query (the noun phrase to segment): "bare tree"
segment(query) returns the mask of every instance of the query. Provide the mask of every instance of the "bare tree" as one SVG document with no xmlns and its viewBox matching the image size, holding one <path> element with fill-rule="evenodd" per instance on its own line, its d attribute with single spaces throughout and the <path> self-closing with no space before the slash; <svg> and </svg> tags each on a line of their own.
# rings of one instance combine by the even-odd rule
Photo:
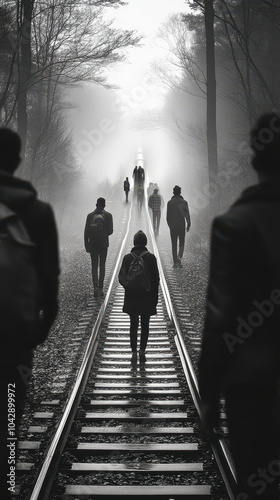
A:
<svg viewBox="0 0 280 500">
<path fill-rule="evenodd" d="M 279 31 L 280 26 L 279 13 L 279 6 L 276 1 L 257 0 L 244 2 L 231 6 L 225 0 L 221 0 L 215 15 L 219 23 L 218 38 L 221 46 L 232 59 L 235 74 L 234 78 L 236 85 L 236 93 L 239 104 L 243 108 L 245 117 L 249 124 L 252 124 L 261 110 L 267 106 L 278 107 L 280 102 L 279 79 L 277 68 L 280 64 L 280 60 L 278 47 L 280 42 Z M 233 97 L 234 89 L 231 90 L 229 98 Z"/>
<path fill-rule="evenodd" d="M 106 85 L 105 67 L 119 61 L 124 57 L 122 50 L 129 46 L 137 44 L 140 38 L 130 32 L 115 29 L 110 22 L 104 20 L 103 15 L 104 8 L 108 6 L 116 7 L 124 3 L 117 0 L 96 1 L 86 0 L 82 2 L 70 0 L 52 0 L 36 2 L 32 0 L 17 0 L 13 10 L 6 0 L 14 26 L 10 29 L 9 36 L 11 43 L 11 54 L 10 68 L 6 77 L 6 82 L 0 103 L 2 107 L 1 111 L 6 125 L 14 121 L 16 115 L 18 120 L 18 127 L 24 143 L 26 138 L 28 113 L 32 106 L 32 100 L 35 94 L 41 94 L 45 101 L 48 116 L 52 115 L 54 103 L 58 102 L 62 87 L 88 81 Z"/>
<path fill-rule="evenodd" d="M 164 45 L 168 52 L 165 61 L 161 61 L 154 64 L 153 68 L 159 82 L 172 90 L 180 90 L 196 97 L 202 97 L 206 98 L 206 75 L 204 69 L 204 59 L 202 54 L 198 54 L 198 47 L 194 39 L 198 37 L 204 39 L 205 36 L 200 27 L 198 16 L 196 16 L 195 23 L 195 37 L 191 34 L 194 21 L 192 14 L 182 16 L 182 14 L 174 14 L 162 25 L 158 33 L 159 39 L 163 41 Z"/>
<path fill-rule="evenodd" d="M 17 97 L 18 131 L 22 141 L 22 156 L 25 157 L 26 142 L 27 136 L 28 118 L 27 103 L 28 91 L 32 60 L 31 43 L 31 23 L 34 5 L 34 0 L 21 0 L 20 5 L 18 1 L 19 25 L 19 34 L 20 40 L 18 56 L 18 86 Z"/>
<path fill-rule="evenodd" d="M 216 76 L 215 53 L 214 22 L 214 7 L 213 0 L 205 0 L 205 21 L 206 43 L 206 56 L 207 78 L 207 141 L 208 157 L 209 179 L 209 183 L 217 183 L 218 177 L 218 161 L 217 138 L 217 121 L 216 98 Z M 217 204 L 219 206 L 219 201 L 218 197 L 209 198 L 214 206 L 211 208 L 215 209 Z"/>
</svg>

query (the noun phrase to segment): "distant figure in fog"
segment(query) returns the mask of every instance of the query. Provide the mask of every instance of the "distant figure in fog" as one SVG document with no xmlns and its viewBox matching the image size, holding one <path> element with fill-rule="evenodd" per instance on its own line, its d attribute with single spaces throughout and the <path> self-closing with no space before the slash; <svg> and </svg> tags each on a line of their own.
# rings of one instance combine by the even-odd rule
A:
<svg viewBox="0 0 280 500">
<path fill-rule="evenodd" d="M 135 182 L 138 182 L 138 168 L 136 165 L 133 171 L 133 175 L 132 176 Z"/>
<path fill-rule="evenodd" d="M 156 257 L 147 250 L 147 238 L 144 232 L 138 231 L 134 236 L 134 246 L 129 254 L 125 255 L 122 264 L 119 274 L 119 281 L 125 290 L 125 294 L 123 312 L 129 314 L 130 318 L 130 340 L 132 352 L 131 363 L 137 362 L 137 334 L 139 323 L 139 315 L 141 319 L 141 335 L 139 357 L 141 362 L 146 362 L 146 357 L 145 352 L 149 334 L 149 323 L 151 315 L 157 315 L 156 306 L 158 302 L 158 297 L 159 275 Z"/>
<path fill-rule="evenodd" d="M 11 464 L 8 464 L 8 453 L 10 449 L 6 446 L 12 443 L 11 437 L 16 440 L 17 433 L 24 407 L 28 382 L 31 372 L 34 348 L 45 340 L 56 316 L 58 308 L 58 286 L 59 266 L 57 233 L 53 211 L 49 204 L 38 200 L 36 191 L 30 183 L 13 175 L 20 163 L 21 139 L 14 131 L 1 128 L 0 133 L 0 279 L 1 283 L 0 296 L 1 349 L 0 370 L 0 499 L 7 500 L 11 498 L 8 483 Z M 11 417 L 15 416 L 16 435 L 8 434 L 8 393 L 10 403 Z"/>
<path fill-rule="evenodd" d="M 161 216 L 161 197 L 158 193 L 158 189 L 154 189 L 153 193 L 150 197 L 148 201 L 148 205 L 152 212 L 153 227 L 155 235 L 158 236 Z"/>
<path fill-rule="evenodd" d="M 183 256 L 184 251 L 185 239 L 185 233 L 189 231 L 191 226 L 190 214 L 187 201 L 181 196 L 181 188 L 176 185 L 173 190 L 173 196 L 167 205 L 167 223 L 170 229 L 171 241 L 172 245 L 173 265 L 174 268 L 178 267 L 182 267 L 181 260 Z M 179 250 L 177 250 L 178 241 L 179 239 Z"/>
<path fill-rule="evenodd" d="M 109 244 L 109 237 L 113 232 L 113 219 L 111 214 L 105 210 L 106 203 L 104 198 L 101 197 L 97 199 L 96 208 L 94 211 L 88 214 L 85 227 L 84 236 L 85 248 L 88 253 L 90 253 L 92 266 L 92 276 L 94 291 L 94 297 L 103 296 L 103 288 L 105 273 L 105 266 Z"/>
<path fill-rule="evenodd" d="M 128 177 L 127 176 L 124 182 L 124 190 L 126 198 L 126 204 L 128 201 L 128 194 L 130 190 L 130 185 Z"/>
<path fill-rule="evenodd" d="M 137 192 L 137 204 L 139 213 L 141 212 L 143 203 L 144 195 L 144 188 L 141 186 L 139 186 Z"/>
<path fill-rule="evenodd" d="M 133 171 L 134 187 L 134 191 L 133 193 L 134 197 L 137 197 L 138 190 L 139 186 L 141 186 L 143 185 L 141 175 L 139 175 L 139 171 L 140 167 L 135 166 L 134 170 Z"/>
<path fill-rule="evenodd" d="M 260 117 L 251 133 L 251 144 L 254 154 L 252 164 L 259 177 L 259 183 L 245 190 L 232 207 L 224 214 L 214 219 L 212 231 L 211 258 L 207 305 L 199 370 L 200 374 L 200 389 L 202 400 L 202 416 L 205 429 L 211 435 L 211 428 L 219 425 L 219 401 L 221 390 L 225 395 L 230 444 L 236 467 L 240 493 L 235 498 L 239 500 L 279 500 L 279 433 L 280 421 L 279 396 L 280 360 L 280 247 L 279 217 L 280 213 L 280 117 L 273 112 Z"/>
<path fill-rule="evenodd" d="M 144 184 L 145 178 L 145 174 L 144 167 L 143 169 L 140 165 L 138 168 L 138 179 L 139 185 L 143 186 Z"/>
<path fill-rule="evenodd" d="M 153 194 L 154 190 L 154 186 L 152 182 L 149 182 L 149 184 L 147 188 L 147 198 L 149 199 L 152 194 Z"/>
</svg>

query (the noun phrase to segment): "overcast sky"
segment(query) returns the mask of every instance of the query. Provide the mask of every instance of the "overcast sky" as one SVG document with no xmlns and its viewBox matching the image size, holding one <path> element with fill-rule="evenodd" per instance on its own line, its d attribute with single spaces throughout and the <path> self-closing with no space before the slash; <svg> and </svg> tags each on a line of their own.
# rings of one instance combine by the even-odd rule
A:
<svg viewBox="0 0 280 500">
<path fill-rule="evenodd" d="M 128 56 L 127 61 L 118 68 L 114 69 L 110 76 L 110 80 L 114 83 L 116 83 L 125 90 L 130 89 L 137 81 L 140 82 L 149 71 L 149 67 L 153 60 L 167 55 L 161 43 L 157 36 L 158 30 L 162 23 L 164 23 L 171 14 L 187 12 L 187 6 L 184 0 L 129 0 L 127 5 L 114 10 L 110 9 L 110 16 L 115 18 L 115 25 L 121 28 L 131 30 L 135 30 L 140 34 L 144 36 L 140 47 L 131 49 L 127 51 Z"/>
<path fill-rule="evenodd" d="M 165 170 L 169 168 L 171 154 L 173 159 L 175 154 L 169 139 L 164 132 L 156 130 L 148 135 L 145 131 L 133 129 L 134 120 L 145 110 L 158 109 L 164 104 L 167 90 L 162 87 L 155 79 L 151 85 L 150 78 L 152 74 L 151 65 L 154 61 L 167 58 L 167 52 L 162 41 L 157 37 L 160 26 L 167 20 L 170 15 L 187 12 L 187 6 L 184 0 L 128 0 L 126 5 L 116 9 L 108 9 L 108 16 L 114 20 L 114 25 L 122 29 L 133 30 L 143 37 L 140 47 L 131 48 L 126 51 L 126 60 L 122 63 L 118 63 L 108 68 L 108 81 L 120 88 L 114 92 L 93 87 L 91 99 L 91 89 L 83 92 L 86 104 L 81 115 L 75 117 L 76 142 L 81 144 L 81 139 L 85 150 L 85 129 L 88 135 L 94 133 L 95 138 L 98 134 L 102 139 L 98 145 L 94 145 L 92 153 L 80 158 L 89 173 L 95 180 L 105 176 L 116 179 L 120 174 L 120 169 L 126 175 L 130 175 L 134 166 L 136 152 L 138 147 L 142 147 L 146 155 L 150 150 L 150 157 L 155 150 L 157 155 L 150 164 L 150 174 L 157 169 L 162 176 Z M 112 133 L 100 133 L 98 124 L 103 118 L 111 123 Z M 157 177 L 158 183 L 161 177 Z"/>
</svg>

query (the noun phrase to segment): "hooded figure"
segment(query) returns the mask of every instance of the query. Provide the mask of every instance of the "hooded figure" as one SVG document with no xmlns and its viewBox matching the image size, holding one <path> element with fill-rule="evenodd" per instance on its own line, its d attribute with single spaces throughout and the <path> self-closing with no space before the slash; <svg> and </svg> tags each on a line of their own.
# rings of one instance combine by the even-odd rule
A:
<svg viewBox="0 0 280 500">
<path fill-rule="evenodd" d="M 28 381 L 32 365 L 33 349 L 40 343 L 44 341 L 56 316 L 58 308 L 58 284 L 59 268 L 57 234 L 53 212 L 49 204 L 38 200 L 36 191 L 30 183 L 15 177 L 13 175 L 20 162 L 21 141 L 17 134 L 8 129 L 0 129 L 0 274 L 1 280 L 0 301 L 1 343 L 0 356 L 0 472 L 1 470 L 0 493 L 1 499 L 11 499 L 8 491 L 7 474 L 9 472 L 7 450 L 7 386 L 15 389 L 15 405 L 16 433 L 23 412 Z"/>
<path fill-rule="evenodd" d="M 132 362 L 137 361 L 137 334 L 139 323 L 139 315 L 141 318 L 141 333 L 140 350 L 139 354 L 141 362 L 146 360 L 145 351 L 148 339 L 149 331 L 149 321 L 151 315 L 157 315 L 156 306 L 158 302 L 158 297 L 159 275 L 157 264 L 156 257 L 148 251 L 146 247 L 147 243 L 147 237 L 143 231 L 138 231 L 134 236 L 134 246 L 129 254 L 124 256 L 121 268 L 119 274 L 119 281 L 125 290 L 125 294 L 123 312 L 129 314 L 130 318 L 130 337 L 132 353 Z M 149 277 L 150 289 L 144 292 L 141 288 L 132 291 L 128 285 L 128 278 L 129 270 L 135 256 L 142 256 Z"/>
</svg>

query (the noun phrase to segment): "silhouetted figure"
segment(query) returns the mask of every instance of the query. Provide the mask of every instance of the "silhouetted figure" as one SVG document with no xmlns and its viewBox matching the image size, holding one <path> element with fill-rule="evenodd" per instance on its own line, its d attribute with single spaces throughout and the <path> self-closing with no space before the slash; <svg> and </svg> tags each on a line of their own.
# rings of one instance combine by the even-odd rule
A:
<svg viewBox="0 0 280 500">
<path fill-rule="evenodd" d="M 111 214 L 105 210 L 106 203 L 104 198 L 101 197 L 97 199 L 96 208 L 94 211 L 88 214 L 85 227 L 84 238 L 86 251 L 90 253 L 92 266 L 92 276 L 94 291 L 94 297 L 103 296 L 103 288 L 105 273 L 105 266 L 109 244 L 109 237 L 113 232 L 113 219 Z"/>
<path fill-rule="evenodd" d="M 132 176 L 135 182 L 138 182 L 138 168 L 136 165 L 133 171 L 133 175 Z"/>
<path fill-rule="evenodd" d="M 124 190 L 126 198 L 126 204 L 128 201 L 128 194 L 130 190 L 130 185 L 128 177 L 127 176 L 124 182 Z"/>
<path fill-rule="evenodd" d="M 13 478 L 7 476 L 14 464 L 8 464 L 8 456 L 13 455 L 14 444 L 24 407 L 28 382 L 31 372 L 34 348 L 45 340 L 57 313 L 58 307 L 57 295 L 59 270 L 57 234 L 54 216 L 50 205 L 38 200 L 36 191 L 29 182 L 12 176 L 20 163 L 21 140 L 17 134 L 8 129 L 0 129 L 0 278 L 1 282 L 0 299 L 1 306 L 0 311 L 1 334 L 0 339 L 1 352 L 0 367 L 0 498 L 5 500 L 11 498 L 8 489 L 12 485 L 6 482 Z M 8 435 L 8 408 L 10 426 Z"/>
<path fill-rule="evenodd" d="M 211 433 L 211 427 L 217 427 L 219 422 L 219 398 L 222 390 L 225 394 L 230 444 L 235 462 L 238 477 L 240 494 L 235 498 L 270 500 L 279 499 L 278 489 L 279 477 L 279 435 L 280 415 L 279 408 L 280 334 L 280 238 L 279 225 L 280 203 L 280 117 L 273 112 L 260 117 L 251 134 L 251 146 L 254 152 L 252 164 L 258 174 L 260 183 L 245 190 L 235 204 L 225 214 L 214 219 L 212 230 L 211 261 L 206 314 L 199 371 L 203 421 L 206 431 Z"/>
<path fill-rule="evenodd" d="M 162 211 L 165 205 L 165 203 L 163 197 L 158 190 L 158 193 L 161 199 L 161 209 Z"/>
<path fill-rule="evenodd" d="M 176 185 L 173 190 L 173 196 L 167 205 L 167 223 L 170 229 L 172 247 L 173 263 L 173 267 L 182 267 L 181 260 L 184 252 L 185 238 L 185 232 L 190 230 L 191 224 L 190 215 L 187 201 L 181 196 L 181 188 Z M 177 255 L 177 249 L 178 239 L 179 241 L 179 250 Z M 187 227 L 185 226 L 187 221 Z"/>
<path fill-rule="evenodd" d="M 137 204 L 139 213 L 141 212 L 143 203 L 144 195 L 144 188 L 141 186 L 139 186 L 137 192 Z"/>
<path fill-rule="evenodd" d="M 140 165 L 138 168 L 138 179 L 139 185 L 143 186 L 144 184 L 145 178 L 145 174 L 144 167 L 143 169 Z"/>
<path fill-rule="evenodd" d="M 161 197 L 158 193 L 158 189 L 154 189 L 153 193 L 150 197 L 148 201 L 148 205 L 152 212 L 153 227 L 155 235 L 158 236 L 160 223 L 161 215 Z"/>
<path fill-rule="evenodd" d="M 153 194 L 154 190 L 154 186 L 152 182 L 150 182 L 147 188 L 147 197 L 149 201 L 150 196 Z"/>
<path fill-rule="evenodd" d="M 133 196 L 136 197 L 137 197 L 137 195 L 139 184 L 139 170 L 137 166 L 136 165 L 133 171 L 134 187 Z"/>
<path fill-rule="evenodd" d="M 156 306 L 158 302 L 158 297 L 159 275 L 156 257 L 147 250 L 147 237 L 142 231 L 138 231 L 134 236 L 134 246 L 129 254 L 125 255 L 122 264 L 119 274 L 119 281 L 125 290 L 125 294 L 123 312 L 129 314 L 130 318 L 130 340 L 132 352 L 132 363 L 137 362 L 137 334 L 139 323 L 139 315 L 141 319 L 141 335 L 139 356 L 142 363 L 146 361 L 145 352 L 149 334 L 149 326 L 150 316 L 156 314 Z"/>
</svg>

